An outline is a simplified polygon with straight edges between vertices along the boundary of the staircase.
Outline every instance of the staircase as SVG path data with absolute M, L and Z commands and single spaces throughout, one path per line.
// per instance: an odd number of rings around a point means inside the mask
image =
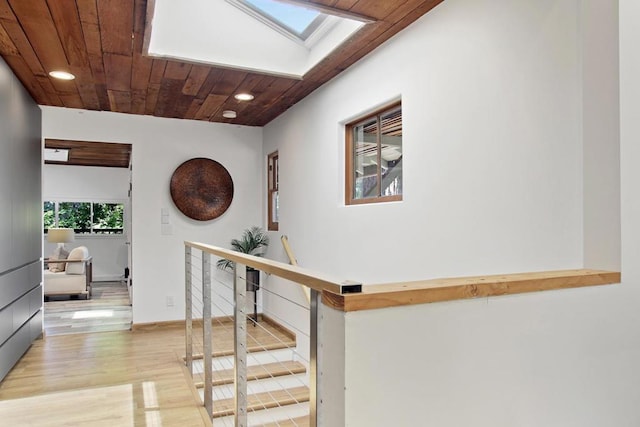
M 247 324 L 247 338 L 248 354 L 247 359 L 248 425 L 253 426 L 308 426 L 309 403 L 308 372 L 305 361 L 301 360 L 296 351 L 296 342 L 294 334 L 272 320 L 262 318 L 255 327 L 250 319 Z M 213 392 L 213 426 L 234 426 L 234 389 L 233 324 L 229 321 L 213 319 L 213 380 L 211 385 Z M 203 370 L 203 362 L 201 358 L 193 361 L 194 381 Z M 203 402 L 205 384 L 200 381 L 195 383 Z

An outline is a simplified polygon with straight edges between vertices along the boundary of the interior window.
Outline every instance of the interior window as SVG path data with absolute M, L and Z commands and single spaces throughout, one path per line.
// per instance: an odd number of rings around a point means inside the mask
M 346 204 L 359 204 L 402 200 L 402 161 L 403 157 L 402 142 L 402 105 L 398 103 L 372 113 L 346 125 Z
M 268 155 L 268 175 L 267 179 L 268 185 L 268 230 L 275 231 L 279 230 L 279 170 L 278 153 L 277 151 Z

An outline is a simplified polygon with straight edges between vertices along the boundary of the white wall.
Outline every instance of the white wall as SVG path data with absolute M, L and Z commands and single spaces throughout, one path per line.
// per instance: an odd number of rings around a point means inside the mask
M 129 178 L 129 170 L 125 168 L 97 167 L 73 166 L 48 164 L 43 166 L 43 199 L 48 200 L 54 199 L 58 200 L 81 201 L 92 200 L 109 202 L 110 201 L 124 201 L 128 200 Z
M 43 138 L 91 140 L 132 144 L 133 180 L 132 212 L 133 282 L 133 322 L 138 323 L 179 319 L 184 319 L 184 240 L 195 240 L 227 247 L 230 239 L 241 234 L 242 230 L 261 221 L 261 192 L 262 188 L 261 157 L 262 129 L 211 123 L 47 107 L 43 107 Z M 216 220 L 202 222 L 188 219 L 175 208 L 169 193 L 169 181 L 174 170 L 183 162 L 194 157 L 206 157 L 214 159 L 226 167 L 234 181 L 234 199 L 228 211 Z M 164 236 L 161 232 L 161 211 L 164 207 L 169 210 L 172 234 Z M 176 303 L 174 307 L 166 307 L 166 296 L 173 296 Z
M 434 277 L 572 268 L 588 263 L 614 266 L 620 263 L 617 209 L 616 44 L 617 2 L 577 1 L 448 0 L 338 78 L 325 85 L 265 128 L 264 154 L 279 149 L 281 201 L 281 234 L 288 234 L 301 265 L 367 283 Z M 345 316 L 345 426 L 433 425 L 438 426 L 640 426 L 640 370 L 636 369 L 640 354 L 640 261 L 639 147 L 640 86 L 639 6 L 635 0 L 621 0 L 622 188 L 622 284 L 350 313 Z M 343 201 L 343 134 L 340 123 L 396 96 L 402 96 L 404 119 L 404 202 L 381 205 L 344 207 Z M 280 248 L 271 248 L 276 257 L 282 257 Z M 598 248 L 599 239 L 611 251 Z
M 581 42 L 576 13 L 578 1 L 551 1 L 533 2 L 448 0 L 381 47 L 265 127 L 263 155 L 279 149 L 280 179 L 280 231 L 273 234 L 269 257 L 287 261 L 277 237 L 286 233 L 301 266 L 367 284 L 440 277 L 576 268 L 583 265 L 583 213 Z M 403 106 L 403 202 L 396 203 L 344 206 L 344 124 L 367 111 L 401 97 Z M 287 302 L 265 295 L 265 310 L 293 320 Z M 303 302 L 301 291 L 295 289 L 286 296 Z M 283 289 L 282 282 L 270 277 L 267 283 Z
M 129 181 L 129 170 L 124 168 L 89 167 L 58 165 L 43 165 L 43 201 L 66 201 L 118 203 L 122 203 L 129 209 L 128 197 Z M 65 245 L 69 249 L 82 245 L 87 246 L 93 259 L 93 281 L 119 280 L 124 274 L 124 269 L 128 266 L 127 251 L 127 235 L 102 235 L 92 236 L 76 235 L 76 242 Z M 57 244 L 48 243 L 45 237 L 44 244 L 44 256 L 53 252 Z
M 582 28 L 583 88 L 584 211 L 584 265 L 593 268 L 619 270 L 621 257 L 620 226 L 620 116 L 619 93 L 619 53 L 617 48 L 619 32 L 617 22 L 602 26 L 603 16 L 610 21 L 617 16 L 617 2 L 587 1 L 588 7 L 583 7 L 581 19 Z
M 265 154 L 278 148 L 280 165 L 281 234 L 288 234 L 301 266 L 368 283 L 476 274 L 503 273 L 580 267 L 583 263 L 582 132 L 580 41 L 576 11 L 578 2 L 549 0 L 534 2 L 448 0 L 386 44 L 265 127 Z M 344 206 L 344 133 L 342 124 L 365 111 L 401 96 L 403 105 L 404 201 L 396 203 Z

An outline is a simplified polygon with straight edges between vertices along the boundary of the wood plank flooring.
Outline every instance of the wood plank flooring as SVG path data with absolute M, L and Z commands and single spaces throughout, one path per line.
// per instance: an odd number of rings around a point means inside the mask
M 69 426 L 125 427 L 142 426 L 187 427 L 212 425 L 183 363 L 185 339 L 183 327 L 169 324 L 139 325 L 132 331 L 120 331 L 49 336 L 36 341 L 0 385 L 0 425 L 50 427 Z M 277 326 L 265 321 L 257 327 L 248 327 L 248 340 L 253 346 L 265 348 L 290 340 L 290 335 Z M 214 349 L 227 354 L 233 342 L 233 323 L 214 321 Z M 301 401 L 308 400 L 308 391 L 295 392 L 295 396 Z
M 53 297 L 48 301 L 44 303 L 44 322 L 45 334 L 49 336 L 65 334 L 127 330 L 131 329 L 132 314 L 127 287 L 123 282 L 116 281 L 112 282 L 92 282 L 92 296 L 90 300 L 78 299 L 72 299 L 67 296 Z
M 148 330 L 122 331 L 52 336 L 37 340 L 0 385 L 0 424 L 10 426 L 96 426 L 100 427 L 167 426 L 211 426 L 194 388 L 187 379 L 181 358 L 184 352 L 184 330 L 178 327 L 163 327 Z

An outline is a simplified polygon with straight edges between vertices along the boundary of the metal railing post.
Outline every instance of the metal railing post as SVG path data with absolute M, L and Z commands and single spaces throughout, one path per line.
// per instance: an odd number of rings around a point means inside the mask
M 185 246 L 185 357 L 186 365 L 191 376 L 193 377 L 193 345 L 192 334 L 193 330 L 192 325 L 193 314 L 192 299 L 192 250 L 190 246 Z
M 212 332 L 211 309 L 211 254 L 202 252 L 202 279 L 203 323 L 203 353 L 204 375 L 204 404 L 208 414 L 211 418 L 213 414 L 212 363 Z
M 310 399 L 309 404 L 310 412 L 309 417 L 310 427 L 317 427 L 317 411 L 318 359 L 318 306 L 321 293 L 311 288 L 310 297 L 310 358 L 309 363 L 310 373 L 309 382 Z
M 247 427 L 247 332 L 246 293 L 246 267 L 235 262 L 234 273 L 234 351 L 235 413 L 235 427 Z

